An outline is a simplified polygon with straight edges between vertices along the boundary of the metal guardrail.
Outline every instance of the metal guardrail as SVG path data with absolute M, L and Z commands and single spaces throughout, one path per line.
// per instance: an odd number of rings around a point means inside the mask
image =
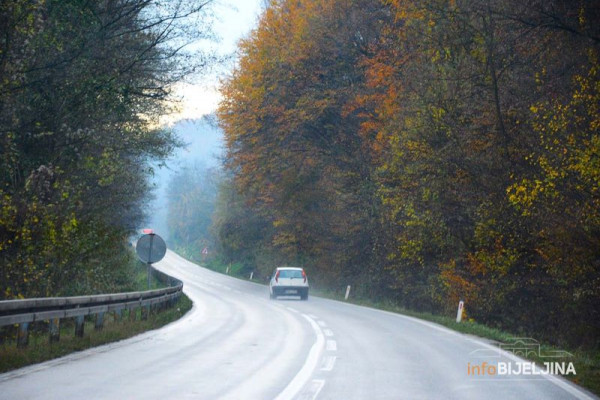
M 96 315 L 95 329 L 102 329 L 104 313 L 115 312 L 120 320 L 122 310 L 129 310 L 130 319 L 137 308 L 142 308 L 142 318 L 147 317 L 151 307 L 174 304 L 181 295 L 183 286 L 182 282 L 152 268 L 158 278 L 171 286 L 165 288 L 145 291 L 123 293 L 68 297 L 40 298 L 0 301 L 0 327 L 19 324 L 19 330 L 17 336 L 17 346 L 22 347 L 27 346 L 29 324 L 41 321 L 49 321 L 50 341 L 58 341 L 60 320 L 67 318 L 75 318 L 75 336 L 83 336 L 84 317 L 88 315 Z

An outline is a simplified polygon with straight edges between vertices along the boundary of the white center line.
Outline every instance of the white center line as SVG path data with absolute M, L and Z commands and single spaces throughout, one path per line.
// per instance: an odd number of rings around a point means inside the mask
M 323 362 L 321 367 L 321 371 L 332 371 L 335 365 L 335 364 L 337 357 L 335 356 L 328 356 L 324 357 Z
M 308 387 L 294 400 L 315 400 L 319 394 L 325 384 L 325 380 L 313 379 Z
M 334 340 L 327 340 L 326 346 L 326 350 L 329 351 L 337 351 L 337 342 Z

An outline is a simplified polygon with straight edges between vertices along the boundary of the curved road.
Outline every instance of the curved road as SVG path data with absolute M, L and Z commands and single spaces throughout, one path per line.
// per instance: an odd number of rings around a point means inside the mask
M 507 353 L 501 353 L 479 339 L 453 332 L 437 325 L 408 317 L 314 297 L 305 302 L 291 299 L 269 300 L 267 287 L 221 275 L 199 267 L 169 251 L 156 267 L 182 280 L 186 294 L 194 301 L 194 308 L 180 320 L 165 327 L 130 339 L 0 375 L 0 399 L 256 399 L 261 400 L 328 399 L 591 399 L 595 397 L 561 378 L 545 375 L 485 375 L 480 371 L 490 372 L 489 365 L 510 364 L 514 367 L 520 360 Z

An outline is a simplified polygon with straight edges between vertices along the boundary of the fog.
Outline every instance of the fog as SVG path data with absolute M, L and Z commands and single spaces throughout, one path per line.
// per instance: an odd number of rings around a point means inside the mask
M 187 146 L 177 150 L 172 158 L 167 162 L 167 166 L 161 168 L 154 166 L 155 172 L 152 182 L 154 188 L 153 193 L 154 199 L 150 202 L 147 227 L 151 228 L 165 240 L 169 240 L 169 232 L 167 224 L 168 210 L 167 188 L 172 177 L 183 168 L 195 164 L 202 164 L 209 168 L 214 168 L 220 166 L 220 160 L 223 153 L 223 134 L 214 122 L 214 115 L 200 119 L 181 121 L 174 125 L 173 129 L 178 136 Z

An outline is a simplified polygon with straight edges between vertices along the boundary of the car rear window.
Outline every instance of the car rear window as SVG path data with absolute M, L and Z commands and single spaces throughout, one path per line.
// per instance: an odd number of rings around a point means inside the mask
M 301 270 L 280 270 L 279 278 L 303 278 Z

